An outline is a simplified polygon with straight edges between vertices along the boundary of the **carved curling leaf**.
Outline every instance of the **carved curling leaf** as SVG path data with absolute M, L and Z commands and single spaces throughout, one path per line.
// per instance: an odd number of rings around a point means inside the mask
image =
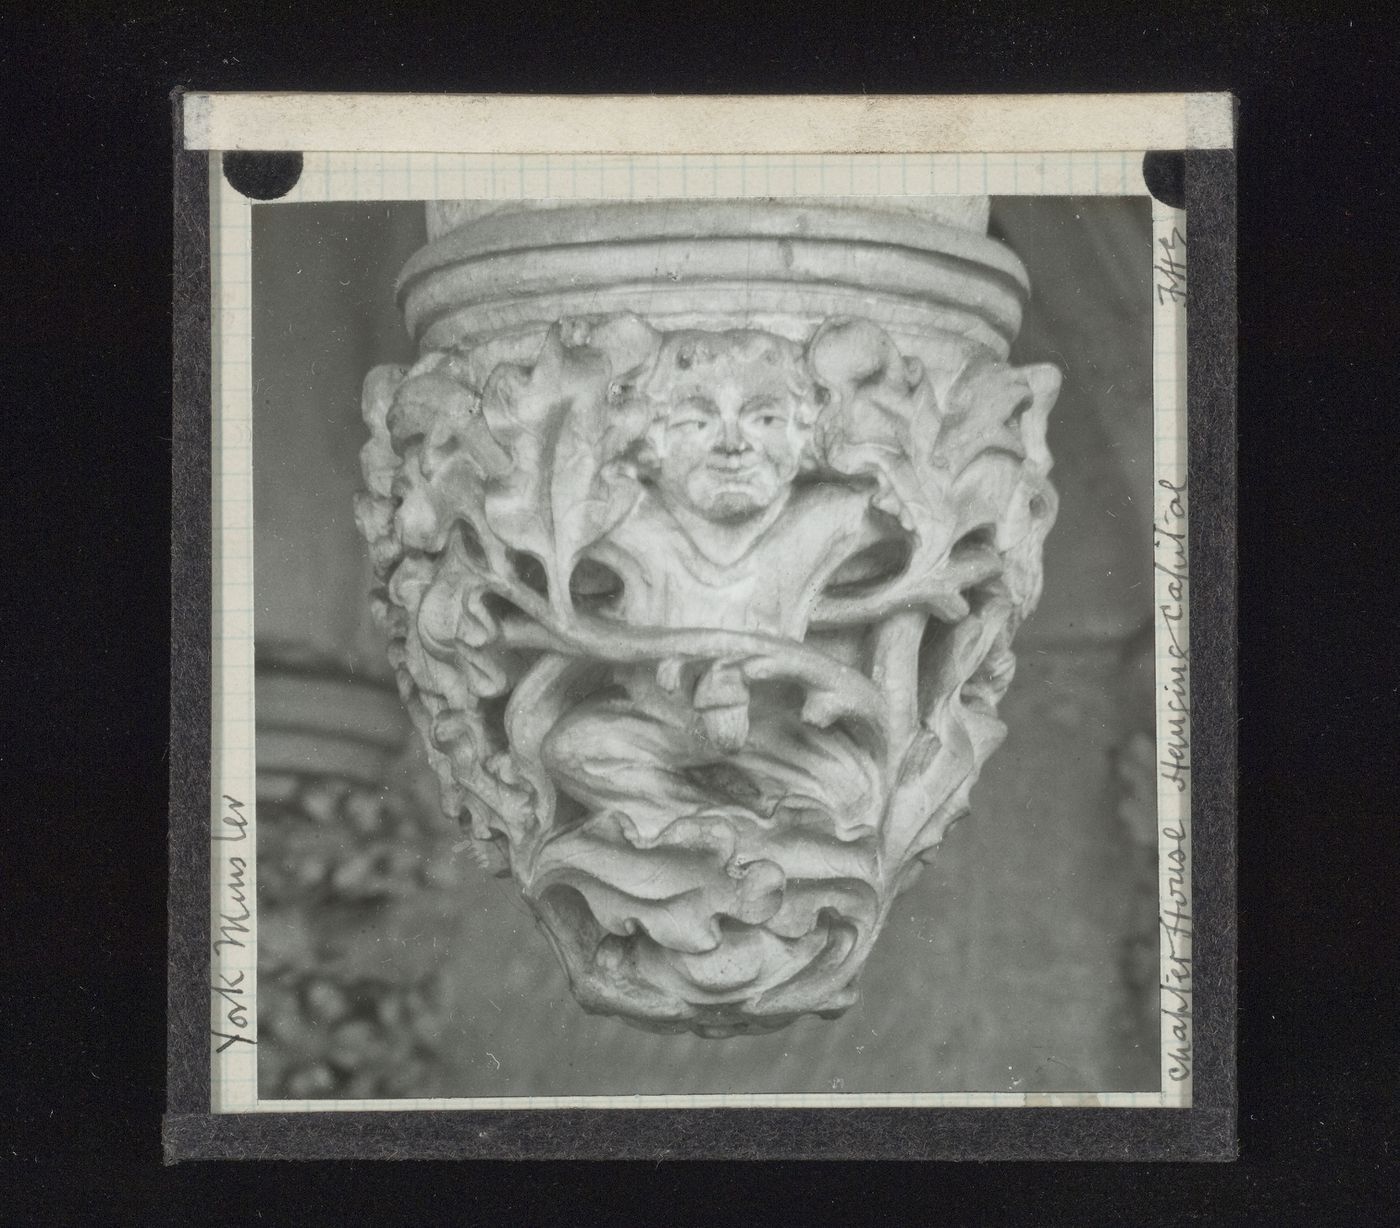
M 429 744 L 448 808 L 466 820 L 487 864 L 509 871 L 544 924 L 582 1005 L 646 1027 L 721 1035 L 779 1027 L 802 1013 L 837 1014 L 855 1000 L 855 980 L 897 893 L 961 812 L 983 763 L 1005 733 L 994 711 L 1012 676 L 1011 636 L 1040 595 L 1040 546 L 1056 511 L 1043 432 L 1060 380 L 1053 367 L 1014 368 L 950 342 L 937 378 L 869 321 L 827 321 L 803 343 L 756 330 L 657 332 L 633 315 L 563 321 L 546 331 L 533 363 L 491 362 L 480 352 L 428 354 L 413 370 L 377 369 L 366 383 L 365 494 L 357 510 L 381 583 L 376 599 L 408 705 Z
M 530 370 L 504 364 L 490 377 L 482 407 L 493 437 L 509 454 L 509 466 L 487 486 L 486 514 L 491 530 L 510 548 L 532 555 L 542 566 L 548 600 L 559 618 L 571 614 L 570 579 L 584 549 L 598 540 L 628 514 L 639 493 L 634 476 L 618 461 L 625 449 L 641 434 L 642 414 L 610 396 L 615 373 L 606 353 L 590 345 L 586 327 L 555 326 L 549 333 L 539 359 Z
M 840 474 L 875 477 L 878 485 L 871 505 L 895 517 L 908 531 L 929 533 L 936 526 L 936 518 L 924 488 L 920 484 L 912 463 L 919 454 L 918 439 L 938 429 L 937 409 L 919 361 L 902 357 L 888 336 L 874 325 L 857 319 L 828 322 L 813 338 L 808 355 L 815 377 L 827 391 L 830 401 L 822 423 L 825 460 Z

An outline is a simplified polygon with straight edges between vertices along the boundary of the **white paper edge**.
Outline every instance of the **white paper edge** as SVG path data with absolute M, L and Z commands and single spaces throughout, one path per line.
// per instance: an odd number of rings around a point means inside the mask
M 185 149 L 408 153 L 906 153 L 1103 152 L 1130 149 L 1228 149 L 1234 146 L 1234 98 L 1224 93 L 880 96 L 580 96 L 264 93 L 192 93 L 183 97 Z

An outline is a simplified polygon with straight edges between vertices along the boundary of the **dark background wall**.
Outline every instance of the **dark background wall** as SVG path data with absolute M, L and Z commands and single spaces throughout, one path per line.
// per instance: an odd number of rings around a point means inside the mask
M 928 1217 L 990 1224 L 1041 1222 L 1158 1223 L 1366 1223 L 1395 1218 L 1393 1096 L 1396 1051 L 1385 950 L 1394 950 L 1395 672 L 1375 659 L 1395 638 L 1394 544 L 1376 521 L 1396 483 L 1392 363 L 1395 313 L 1394 160 L 1376 155 L 1393 128 L 1394 42 L 1384 7 L 1253 4 L 1150 11 L 1137 6 L 1041 6 L 998 21 L 985 6 L 884 6 L 876 23 L 817 8 L 770 6 L 771 24 L 691 21 L 683 38 L 662 8 L 558 7 L 530 26 L 526 55 L 518 9 L 480 7 L 426 28 L 418 6 L 308 26 L 303 10 L 227 6 L 152 12 L 6 8 L 18 186 L 7 254 L 19 294 L 11 332 L 10 487 L 22 493 L 9 538 L 26 568 L 38 564 L 44 616 L 11 618 L 5 655 L 12 705 L 5 763 L 16 908 L 39 939 L 19 948 L 22 987 L 9 1001 L 23 1081 L 12 1102 L 14 1221 L 252 1219 L 295 1200 L 306 1223 L 442 1219 L 444 1208 L 543 1224 L 577 1221 L 579 1206 L 604 1201 L 624 1223 L 779 1218 L 798 1205 L 834 1222 Z M 159 1164 L 155 1135 L 164 1100 L 165 937 L 166 651 L 170 630 L 168 573 L 171 187 L 168 94 L 175 79 L 212 89 L 460 89 L 465 64 L 480 91 L 835 92 L 1138 89 L 1229 83 L 1239 99 L 1242 147 L 1239 188 L 1241 576 L 1240 1162 L 1179 1165 L 572 1165 L 478 1166 L 467 1183 L 458 1165 Z
M 1146 1090 L 1157 1087 L 1155 859 L 1151 796 L 1151 482 L 1150 213 L 1145 198 L 1006 198 L 993 201 L 992 230 L 1027 263 L 1034 293 L 1012 361 L 1056 361 L 1067 377 L 1049 431 L 1062 510 L 1047 545 L 1045 598 L 1018 638 L 1019 672 L 1002 710 L 1011 732 L 973 792 L 974 814 L 953 830 L 934 865 L 901 901 L 865 972 L 863 1002 L 838 1022 L 803 1021 L 774 1036 L 720 1041 L 652 1036 L 578 1010 L 542 936 L 509 884 L 486 878 L 438 832 L 431 857 L 453 863 L 443 879 L 461 884 L 363 914 L 352 935 L 309 951 L 307 974 L 343 981 L 422 968 L 431 949 L 442 1001 L 432 1025 L 438 1066 L 426 1093 L 480 1095 L 765 1091 Z M 381 681 L 388 671 L 365 604 L 370 574 L 350 508 L 359 483 L 359 384 L 371 364 L 412 358 L 391 294 L 396 271 L 425 237 L 421 204 L 260 205 L 253 221 L 256 629 L 266 677 L 292 644 L 334 660 L 344 676 Z M 432 796 L 418 762 L 399 774 L 410 794 Z M 304 912 L 334 912 L 334 895 L 309 897 Z M 263 931 L 277 934 L 280 912 L 269 908 Z M 304 1061 L 330 1061 L 314 1043 Z

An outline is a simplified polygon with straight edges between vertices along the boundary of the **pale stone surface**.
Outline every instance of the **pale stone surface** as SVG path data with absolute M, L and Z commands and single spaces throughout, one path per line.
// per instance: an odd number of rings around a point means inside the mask
M 1061 381 L 1053 365 L 1013 368 L 1002 361 L 1020 319 L 1020 262 L 976 233 L 916 214 L 801 204 L 685 202 L 488 214 L 442 236 L 410 262 L 401 281 L 408 319 L 426 352 L 413 367 L 378 367 L 365 382 L 365 494 L 356 506 L 380 584 L 374 598 L 405 699 L 443 784 L 445 808 L 468 824 L 483 865 L 513 877 L 550 938 L 582 1006 L 652 1029 L 720 1036 L 771 1030 L 809 1013 L 834 1018 L 856 1003 L 859 973 L 899 894 L 961 813 L 984 761 L 1005 734 L 995 710 L 1014 673 L 1011 639 L 1040 596 L 1042 543 L 1056 515 L 1044 430 Z M 561 305 L 594 310 L 547 321 Z
M 795 206 L 818 205 L 823 208 L 841 208 L 872 209 L 887 213 L 906 213 L 973 231 L 986 232 L 990 203 L 986 196 L 904 197 L 891 196 L 871 197 L 786 198 L 787 202 Z M 463 201 L 441 200 L 426 203 L 427 237 L 434 239 L 483 218 L 548 209 L 558 209 L 563 202 L 557 200 Z
M 904 208 L 867 209 L 781 200 L 618 202 L 493 212 L 438 237 L 408 262 L 399 281 L 407 325 L 424 350 L 475 347 L 494 361 L 531 362 L 546 331 L 561 319 L 633 312 L 660 330 L 753 328 L 804 343 L 824 320 L 839 316 L 862 318 L 887 330 L 903 352 L 935 365 L 945 353 L 945 335 L 964 339 L 1004 357 L 1019 327 L 1026 288 L 1024 268 L 1008 248 L 955 221 Z

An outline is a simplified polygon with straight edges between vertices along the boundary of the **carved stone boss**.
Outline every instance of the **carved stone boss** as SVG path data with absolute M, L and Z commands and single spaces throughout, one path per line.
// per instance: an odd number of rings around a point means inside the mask
M 371 599 L 387 633 L 402 695 L 431 751 L 448 812 L 460 816 L 485 867 L 513 878 L 549 936 L 581 1005 L 648 1028 L 722 1036 L 775 1029 L 808 1012 L 834 1018 L 856 1001 L 858 976 L 895 898 L 963 812 L 982 765 L 1005 734 L 995 710 L 1013 675 L 1012 637 L 1040 595 L 1042 542 L 1056 514 L 1044 429 L 1061 380 L 1055 367 L 1006 364 L 1027 289 L 1020 262 L 985 235 L 986 200 L 959 200 L 917 211 L 878 203 L 671 202 L 500 209 L 429 205 L 430 241 L 403 272 L 400 300 L 422 356 L 411 368 L 377 367 L 365 381 L 364 493 L 356 510 L 379 580 Z

